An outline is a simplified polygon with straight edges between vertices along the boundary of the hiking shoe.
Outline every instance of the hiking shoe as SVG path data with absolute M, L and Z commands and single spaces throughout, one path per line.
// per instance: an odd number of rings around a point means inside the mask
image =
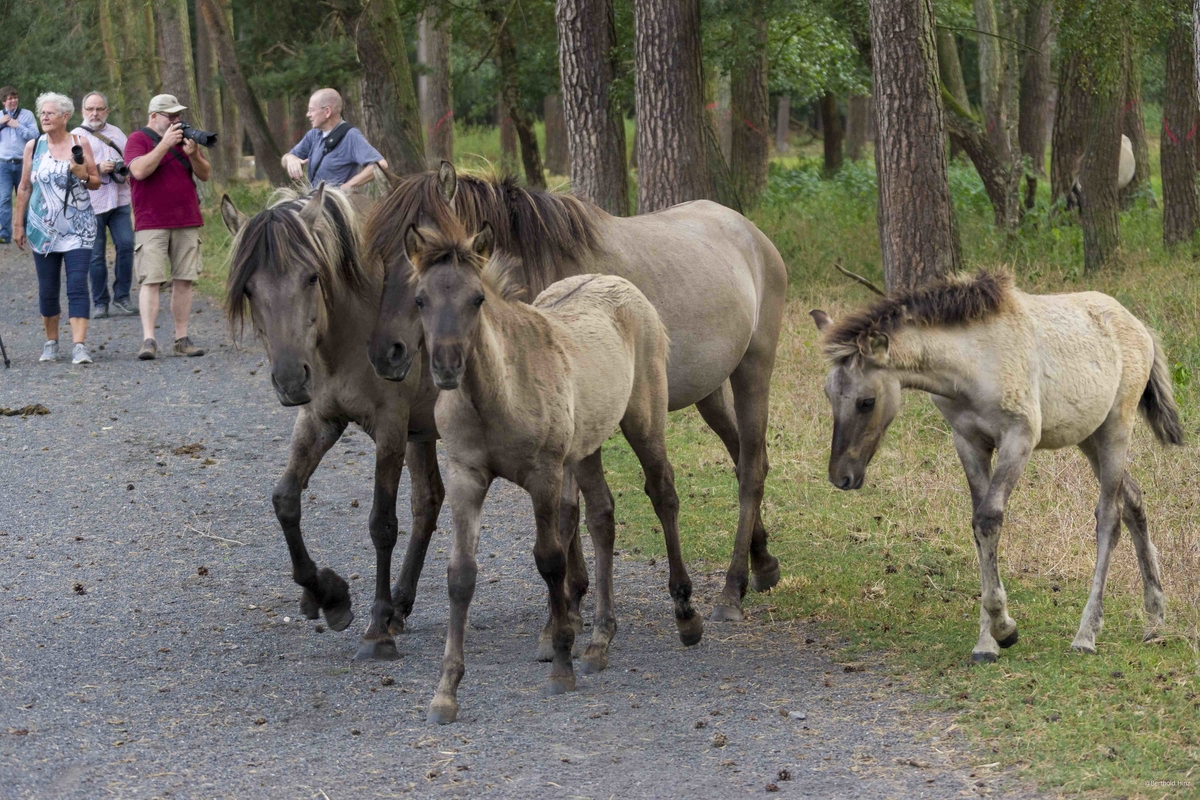
M 133 316 L 139 313 L 138 309 L 128 300 L 114 300 L 109 307 L 109 313 L 113 316 Z
M 140 360 L 152 360 L 156 358 L 157 350 L 156 340 L 152 338 L 148 338 L 143 341 L 142 348 L 138 351 L 137 358 Z
M 38 362 L 54 362 L 59 360 L 58 340 L 47 340 L 44 345 L 42 354 Z
M 0 244 L 8 244 L 10 243 L 10 239 L 6 237 L 0 237 Z
M 175 355 L 191 357 L 203 356 L 205 353 L 204 349 L 197 347 L 191 342 L 190 338 L 186 336 L 175 340 L 173 351 Z
M 73 358 L 72 363 L 77 365 L 80 364 L 91 364 L 93 361 L 84 343 L 74 343 Z
M 93 308 L 91 316 L 92 319 L 96 319 L 107 318 L 109 315 L 109 308 L 107 304 L 96 304 Z

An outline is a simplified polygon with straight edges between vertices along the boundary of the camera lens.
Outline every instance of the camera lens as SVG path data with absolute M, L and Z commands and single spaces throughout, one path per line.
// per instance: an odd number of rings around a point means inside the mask
M 84 164 L 84 157 L 83 150 L 81 145 L 76 144 L 71 147 L 72 158 L 76 164 Z

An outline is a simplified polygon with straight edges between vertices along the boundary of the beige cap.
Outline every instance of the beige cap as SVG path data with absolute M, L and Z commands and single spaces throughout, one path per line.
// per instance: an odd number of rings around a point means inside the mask
M 149 104 L 149 113 L 156 113 L 173 114 L 181 112 L 187 109 L 187 107 L 179 103 L 175 96 L 167 94 L 161 94 L 153 97 Z

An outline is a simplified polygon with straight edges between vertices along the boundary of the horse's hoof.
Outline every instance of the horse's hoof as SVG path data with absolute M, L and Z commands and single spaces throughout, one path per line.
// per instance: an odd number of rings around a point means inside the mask
M 536 660 L 540 662 L 549 662 L 553 660 L 555 654 L 553 640 L 549 637 L 544 637 L 539 639 L 536 656 Z
M 458 710 L 457 702 L 453 701 L 439 700 L 435 699 L 430 705 L 427 717 L 427 722 L 442 725 L 449 724 L 456 721 Z
M 397 660 L 402 658 L 393 639 L 389 639 L 382 640 L 362 641 L 354 657 L 354 661 L 388 661 Z
M 1089 655 L 1095 655 L 1097 651 L 1094 646 L 1092 646 L 1085 644 L 1077 644 L 1073 643 L 1071 647 L 1073 651 Z
M 584 675 L 596 674 L 606 669 L 608 665 L 607 649 L 597 645 L 589 645 L 582 657 L 580 661 L 579 672 Z
M 727 605 L 715 605 L 710 618 L 714 622 L 740 622 L 745 618 L 740 607 Z
M 546 690 L 548 696 L 554 696 L 576 691 L 576 681 L 574 675 L 569 676 L 559 676 L 551 677 L 548 681 Z
M 346 629 L 354 619 L 354 615 L 348 602 L 343 606 L 324 609 L 325 619 L 329 628 L 334 631 L 342 631 Z
M 1007 637 L 997 642 L 1000 647 L 1006 649 L 1011 647 L 1018 642 L 1018 631 L 1014 628 L 1013 632 Z
M 320 605 L 316 598 L 307 590 L 303 590 L 300 602 L 300 609 L 302 614 L 309 620 L 314 620 L 320 618 Z
M 690 647 L 696 645 L 701 641 L 703 633 L 703 622 L 701 618 L 698 614 L 694 614 L 689 620 L 677 620 L 677 625 L 681 642 L 686 646 Z
M 972 652 L 972 662 L 977 664 L 986 663 L 996 663 L 997 659 L 997 654 L 985 651 L 983 652 Z
M 780 570 L 778 560 L 772 556 L 773 565 L 761 571 L 756 571 L 752 573 L 749 584 L 751 590 L 755 592 L 766 592 L 775 586 L 780 579 Z
M 388 624 L 388 630 L 391 635 L 396 636 L 406 633 L 405 623 L 405 619 L 398 614 L 394 613 Z

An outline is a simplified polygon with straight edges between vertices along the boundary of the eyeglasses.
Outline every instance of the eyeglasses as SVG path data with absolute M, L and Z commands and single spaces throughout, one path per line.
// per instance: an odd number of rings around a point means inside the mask
M 83 110 L 90 113 L 97 112 L 106 111 L 108 107 L 104 106 L 102 107 L 85 107 Z
M 57 116 L 61 114 L 67 117 L 67 114 L 63 112 L 53 111 L 48 111 L 44 110 L 38 113 L 40 118 Z

